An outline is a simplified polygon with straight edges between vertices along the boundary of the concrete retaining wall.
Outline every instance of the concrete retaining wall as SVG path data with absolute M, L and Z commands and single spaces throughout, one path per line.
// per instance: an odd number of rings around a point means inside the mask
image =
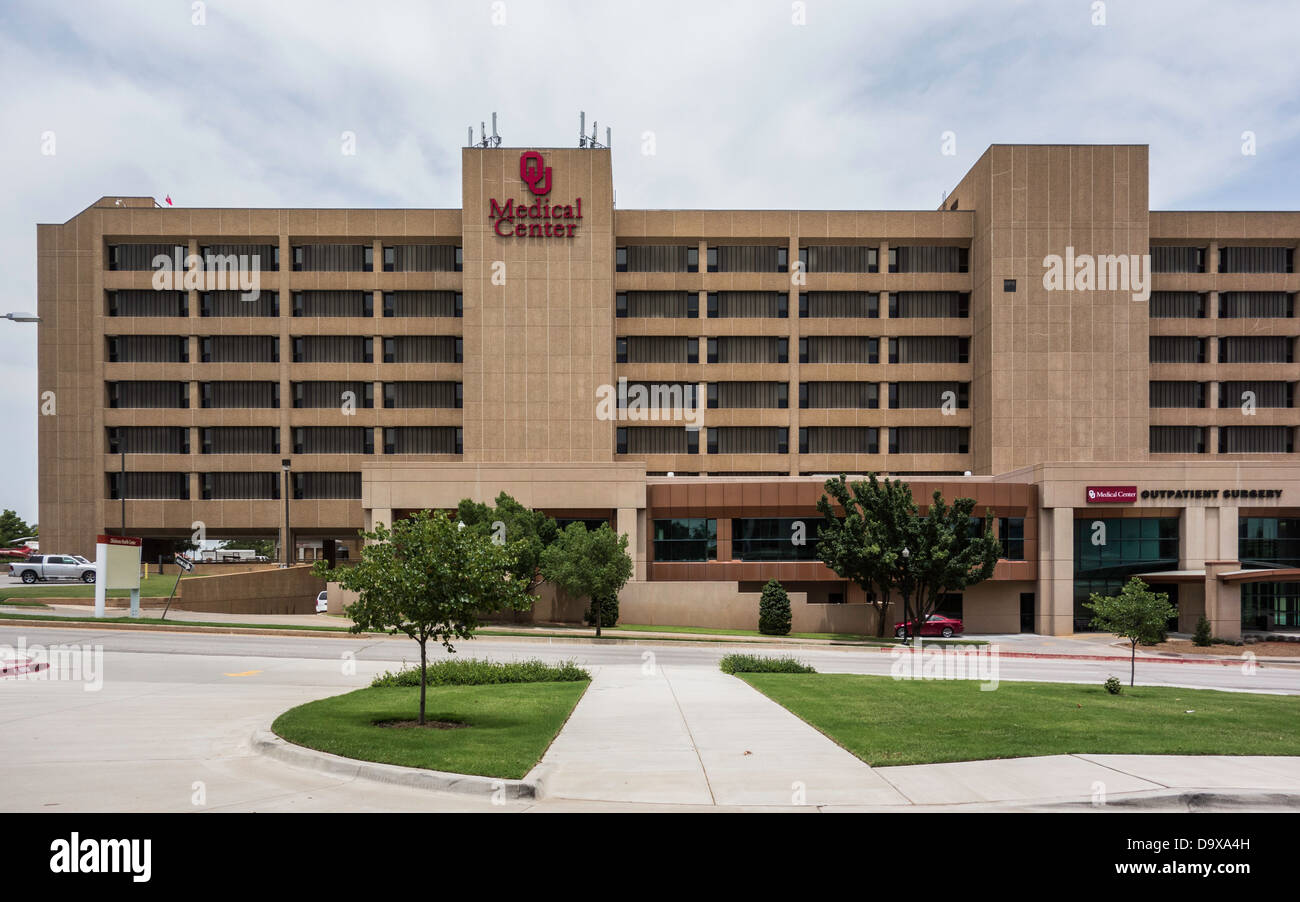
M 235 614 L 300 614 L 315 613 L 315 596 L 325 587 L 325 581 L 313 575 L 309 566 L 295 566 L 287 569 L 276 569 L 210 576 L 193 576 L 182 580 L 183 595 L 172 603 L 174 607 L 189 611 Z

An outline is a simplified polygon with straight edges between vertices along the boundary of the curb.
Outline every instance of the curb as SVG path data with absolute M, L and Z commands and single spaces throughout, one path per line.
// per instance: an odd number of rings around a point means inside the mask
M 1088 800 L 1068 801 L 1056 803 L 1025 803 L 1036 810 L 1089 810 L 1101 813 L 1111 809 L 1139 811 L 1160 811 L 1177 808 L 1190 812 L 1231 810 L 1238 811 L 1255 811 L 1279 809 L 1294 811 L 1300 804 L 1300 792 L 1273 790 L 1169 789 L 1109 798 L 1104 804 L 1095 805 Z
M 250 745 L 255 752 L 287 764 L 341 777 L 356 778 L 428 791 L 448 792 L 480 797 L 491 805 L 494 796 L 509 801 L 533 801 L 543 797 L 540 781 L 515 780 L 451 773 L 352 759 L 311 749 L 288 742 L 268 730 L 258 730 L 251 736 Z
M 290 636 L 309 636 L 323 638 L 370 638 L 387 635 L 370 633 L 351 633 L 346 630 L 316 630 L 292 628 L 223 627 L 215 626 L 186 625 L 184 621 L 177 621 L 173 624 L 133 623 L 108 622 L 98 623 L 93 621 L 64 618 L 52 618 L 36 620 L 6 618 L 0 613 L 0 626 L 102 630 L 120 630 L 201 633 L 221 635 Z

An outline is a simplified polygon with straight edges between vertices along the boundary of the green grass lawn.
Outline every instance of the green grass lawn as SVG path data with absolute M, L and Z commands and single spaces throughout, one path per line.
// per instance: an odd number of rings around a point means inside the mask
M 898 765 L 1065 754 L 1300 755 L 1300 698 L 1163 687 L 1125 687 L 1119 696 L 1111 696 L 1099 685 L 1003 682 L 993 691 L 981 691 L 976 681 L 896 680 L 887 676 L 832 674 L 744 674 L 742 678 L 872 766 Z
M 771 638 L 756 630 L 676 626 L 659 626 L 632 624 L 620 624 L 609 629 L 618 631 L 724 635 L 731 636 L 764 637 Z M 817 632 L 792 632 L 781 638 L 838 640 L 883 645 L 894 645 L 899 643 L 891 637 L 877 637 L 860 634 L 827 633 Z M 939 642 L 947 644 L 980 645 L 988 644 L 982 640 L 946 640 L 936 637 L 925 642 Z
M 375 721 L 415 719 L 418 712 L 418 688 L 367 688 L 292 708 L 274 721 L 272 730 L 287 741 L 344 757 L 450 772 L 517 779 L 526 775 L 545 753 L 589 683 L 569 682 L 440 686 L 428 688 L 426 706 L 428 719 L 466 723 L 467 728 L 453 729 L 376 727 Z
M 12 586 L 0 588 L 0 599 L 41 597 L 86 598 L 93 599 L 95 586 L 77 581 L 61 581 L 52 583 L 39 583 L 32 585 Z M 160 575 L 155 574 L 142 579 L 140 593 L 142 597 L 167 597 L 176 583 L 176 575 L 173 573 Z M 129 597 L 129 590 L 107 590 L 107 597 Z

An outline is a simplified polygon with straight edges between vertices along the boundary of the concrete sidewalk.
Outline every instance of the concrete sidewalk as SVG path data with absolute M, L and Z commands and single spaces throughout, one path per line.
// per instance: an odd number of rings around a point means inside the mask
M 840 810 L 906 810 L 921 807 L 1088 804 L 1101 808 L 1116 801 L 1208 793 L 1231 796 L 1275 793 L 1300 808 L 1300 757 L 1089 755 L 1070 755 L 872 768 L 741 680 L 709 668 L 678 666 L 654 667 L 652 658 L 646 666 L 604 666 L 595 670 L 592 685 L 541 762 L 526 779 L 538 782 L 543 805 L 572 802 L 775 808 L 804 806 Z
M 602 666 L 594 672 L 592 684 L 547 754 L 528 779 L 539 781 L 546 799 L 727 806 L 853 805 L 875 806 L 907 804 L 906 799 L 861 761 L 740 680 L 707 667 L 655 667 L 652 660 L 645 666 Z

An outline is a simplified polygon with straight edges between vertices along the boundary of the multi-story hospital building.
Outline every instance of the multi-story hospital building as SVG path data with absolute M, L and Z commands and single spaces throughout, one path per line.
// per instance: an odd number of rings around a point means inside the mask
M 460 209 L 161 209 L 151 198 L 106 196 L 64 224 L 38 226 L 41 541 L 51 551 L 92 554 L 96 534 L 125 530 L 145 538 L 148 558 L 203 526 L 208 538 L 281 536 L 287 520 L 294 543 L 353 549 L 358 529 L 423 508 L 452 508 L 464 496 L 489 501 L 502 491 L 565 520 L 607 521 L 630 536 L 636 567 L 622 600 L 624 621 L 726 627 L 756 623 L 755 590 L 775 576 L 795 595 L 795 629 L 861 632 L 875 627 L 872 606 L 790 537 L 795 520 L 812 525 L 826 475 L 876 472 L 906 478 L 922 504 L 937 489 L 992 510 L 1005 555 L 992 579 L 944 602 L 972 631 L 1067 634 L 1088 624 L 1081 602 L 1138 574 L 1176 601 L 1185 630 L 1204 612 L 1218 635 L 1300 626 L 1300 468 L 1296 454 L 1300 213 L 1150 211 L 1147 146 L 991 146 L 937 210 L 766 210 L 658 210 L 617 208 L 608 149 L 464 148 Z M 536 613 L 541 620 L 569 616 L 572 607 L 551 599 Z

